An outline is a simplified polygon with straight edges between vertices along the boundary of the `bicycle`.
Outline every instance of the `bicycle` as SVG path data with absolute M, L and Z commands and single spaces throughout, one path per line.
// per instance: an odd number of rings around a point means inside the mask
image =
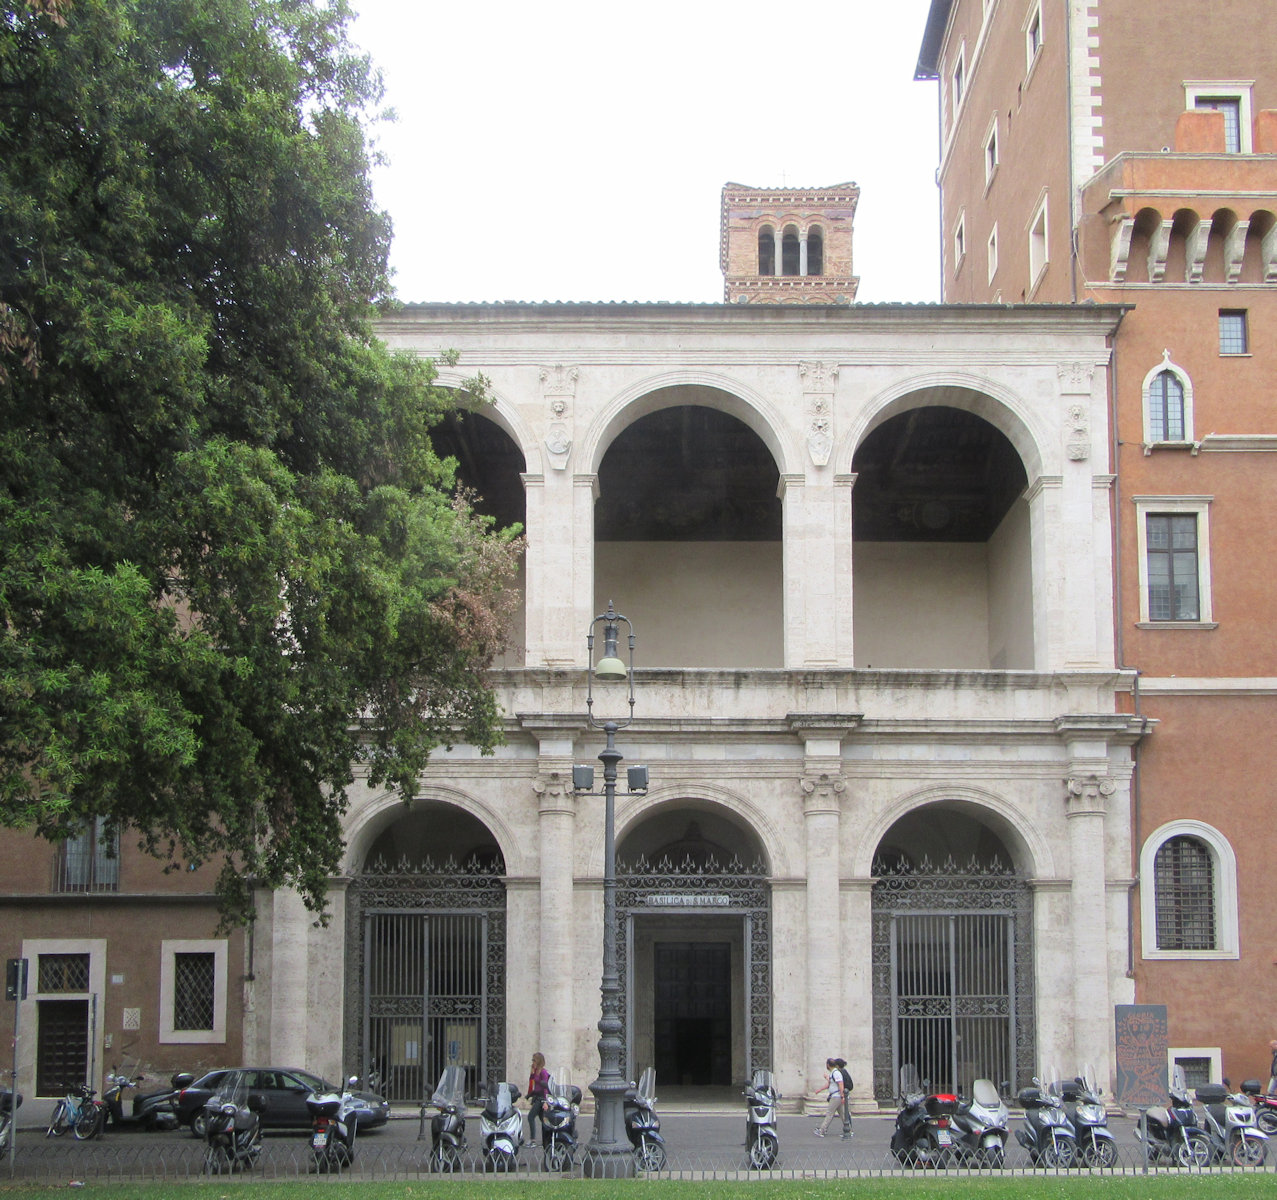
M 69 1129 L 77 1140 L 89 1140 L 101 1132 L 105 1116 L 105 1106 L 99 1101 L 94 1101 L 95 1090 L 84 1084 L 66 1086 L 67 1096 L 56 1103 L 45 1137 L 63 1136 Z

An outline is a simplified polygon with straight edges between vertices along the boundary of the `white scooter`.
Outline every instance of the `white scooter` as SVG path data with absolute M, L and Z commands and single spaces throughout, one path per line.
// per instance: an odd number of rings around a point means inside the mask
M 523 1143 L 523 1117 L 514 1106 L 521 1094 L 518 1087 L 507 1081 L 489 1085 L 480 1117 L 480 1124 L 483 1166 L 485 1171 L 512 1172 L 516 1170 L 518 1150 Z

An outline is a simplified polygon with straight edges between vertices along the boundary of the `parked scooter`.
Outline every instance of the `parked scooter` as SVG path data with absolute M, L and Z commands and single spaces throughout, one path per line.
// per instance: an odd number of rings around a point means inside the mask
M 10 1089 L 0 1089 L 0 1153 L 6 1153 L 9 1148 L 9 1140 L 12 1135 L 13 1114 L 17 1108 L 21 1107 L 24 1098 L 20 1093 L 15 1095 Z
M 952 1093 L 929 1093 L 927 1081 L 918 1082 L 914 1068 L 907 1066 L 900 1071 L 901 1097 L 890 1147 L 897 1160 L 908 1167 L 934 1167 L 948 1165 L 955 1155 L 954 1133 L 951 1123 L 959 1108 L 959 1098 Z
M 1051 1168 L 1067 1168 L 1074 1165 L 1077 1155 L 1077 1143 L 1074 1130 L 1068 1119 L 1061 1097 L 1044 1089 L 1039 1079 L 1034 1078 L 1032 1086 L 1022 1089 L 1017 1096 L 1017 1103 L 1024 1108 L 1024 1127 L 1016 1130 L 1017 1142 L 1027 1150 L 1033 1165 Z
M 640 1172 L 655 1172 L 663 1169 L 667 1160 L 664 1141 L 660 1133 L 660 1121 L 655 1109 L 655 1068 L 649 1067 L 642 1072 L 637 1085 L 626 1092 L 623 1101 L 623 1119 L 626 1133 L 632 1147 L 636 1170 Z
M 581 1089 L 558 1078 L 551 1077 L 541 1111 L 541 1126 L 544 1169 L 549 1172 L 569 1170 L 573 1166 L 577 1144 L 576 1121 L 582 1098 Z
M 149 1131 L 168 1131 L 178 1128 L 175 1099 L 177 1092 L 194 1082 L 194 1074 L 182 1072 L 172 1075 L 169 1087 L 150 1092 L 135 1094 L 130 1111 L 125 1113 L 123 1095 L 125 1089 L 138 1087 L 146 1078 L 140 1073 L 133 1077 L 123 1074 L 112 1073 L 107 1076 L 107 1088 L 104 1094 L 106 1125 L 113 1128 L 134 1128 Z
M 358 1104 L 352 1092 L 359 1084 L 358 1077 L 350 1077 L 343 1092 L 313 1093 L 306 1098 L 306 1106 L 312 1120 L 310 1142 L 314 1167 L 319 1173 L 338 1171 L 353 1164 L 357 1123 L 354 1114 Z
M 461 1169 L 461 1157 L 467 1148 L 465 1133 L 465 1069 L 456 1065 L 445 1067 L 430 1102 L 437 1110 L 431 1121 L 431 1148 L 429 1161 L 430 1171 L 455 1173 Z
M 1074 1131 L 1078 1158 L 1081 1166 L 1111 1168 L 1117 1163 L 1117 1146 L 1112 1133 L 1108 1126 L 1105 1108 L 1100 1099 L 1100 1089 L 1091 1081 L 1088 1070 L 1071 1082 L 1052 1083 L 1051 1090 L 1063 1100 L 1066 1117 Z
M 204 1173 L 209 1174 L 224 1174 L 252 1168 L 261 1152 L 261 1115 L 266 1109 L 266 1100 L 260 1093 L 248 1093 L 246 1072 L 238 1071 L 227 1075 L 216 1093 L 205 1105 L 205 1138 Z
M 961 1101 L 951 1123 L 956 1151 L 969 1166 L 1000 1169 L 1005 1165 L 1005 1148 L 1008 1138 L 1009 1115 L 1007 1107 L 993 1081 L 986 1079 L 977 1079 L 973 1081 L 971 1101 Z
M 1152 1162 L 1170 1162 L 1183 1167 L 1207 1167 L 1211 1160 L 1210 1138 L 1199 1125 L 1196 1112 L 1189 1097 L 1182 1067 L 1176 1066 L 1173 1073 L 1168 1106 L 1152 1106 L 1145 1111 L 1143 1123 L 1147 1128 L 1147 1138 L 1138 1124 L 1135 1130 L 1135 1138 L 1144 1142 L 1146 1155 Z
M 1277 1132 L 1277 1095 L 1268 1095 L 1263 1090 L 1263 1086 L 1259 1079 L 1247 1079 L 1241 1085 L 1241 1090 L 1248 1098 L 1255 1109 L 1257 1126 L 1260 1130 L 1271 1135 Z
M 485 1171 L 513 1172 L 516 1168 L 518 1151 L 523 1142 L 523 1118 L 514 1106 L 522 1093 L 516 1085 L 503 1081 L 488 1086 L 480 1119 L 483 1165 Z
M 777 1105 L 781 1096 L 775 1086 L 772 1071 L 757 1069 L 743 1091 L 747 1101 L 747 1138 L 746 1142 L 748 1165 L 752 1170 L 770 1170 L 778 1162 L 779 1146 L 777 1123 Z
M 1268 1146 L 1268 1135 L 1257 1127 L 1254 1108 L 1245 1094 L 1231 1092 L 1229 1081 L 1225 1080 L 1223 1084 L 1204 1085 L 1196 1089 L 1196 1098 L 1204 1107 L 1205 1119 L 1203 1127 L 1210 1140 L 1213 1162 L 1227 1162 L 1237 1166 L 1260 1166 L 1266 1161 Z

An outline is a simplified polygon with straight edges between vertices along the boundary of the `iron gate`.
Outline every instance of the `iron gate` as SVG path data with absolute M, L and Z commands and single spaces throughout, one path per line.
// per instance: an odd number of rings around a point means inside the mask
M 746 1076 L 758 1069 L 772 1069 L 770 889 L 765 867 L 758 861 L 747 867 L 734 857 L 723 866 L 712 855 L 699 862 L 689 857 L 676 865 L 666 857 L 653 866 L 641 857 L 631 864 L 617 866 L 618 970 L 624 985 L 621 998 L 621 1018 L 624 1030 L 623 1071 L 634 1069 L 633 1027 L 629 1017 L 633 1010 L 634 988 L 633 958 L 634 918 L 637 914 L 693 911 L 738 915 L 744 919 L 746 1054 Z
M 361 1064 L 365 1080 L 392 1101 L 417 1103 L 430 1094 L 445 1065 L 465 1066 L 468 1092 L 474 1096 L 485 1078 L 504 1078 L 505 895 L 503 881 L 486 866 L 473 861 L 460 868 L 450 862 L 438 869 L 427 861 L 418 869 L 383 870 L 380 863 L 353 880 L 348 894 L 347 1061 Z
M 874 1049 L 876 1099 L 888 1103 L 897 1097 L 901 1070 L 910 1067 L 919 1081 L 929 1081 L 930 1090 L 969 1093 L 974 1077 L 1020 1085 L 1033 1060 L 1032 909 L 1029 885 L 996 863 L 986 868 L 973 864 L 960 872 L 949 863 L 939 873 L 925 863 L 921 868 L 883 871 L 875 883 L 873 895 Z

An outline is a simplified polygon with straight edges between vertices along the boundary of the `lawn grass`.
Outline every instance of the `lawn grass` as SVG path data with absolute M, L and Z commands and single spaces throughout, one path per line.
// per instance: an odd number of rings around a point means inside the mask
M 1181 1174 L 1163 1173 L 1154 1175 L 1008 1177 L 887 1179 L 867 1176 L 835 1179 L 651 1180 L 602 1180 L 549 1178 L 532 1180 L 460 1180 L 358 1181 L 311 1178 L 285 1182 L 245 1179 L 174 1182 L 88 1182 L 83 1185 L 10 1183 L 0 1177 L 0 1196 L 7 1200 L 43 1200 L 55 1196 L 94 1196 L 106 1200 L 437 1200 L 645 1200 L 829 1200 L 839 1196 L 861 1200 L 985 1200 L 1175 1200 L 1277 1200 L 1277 1175 L 1271 1173 Z

